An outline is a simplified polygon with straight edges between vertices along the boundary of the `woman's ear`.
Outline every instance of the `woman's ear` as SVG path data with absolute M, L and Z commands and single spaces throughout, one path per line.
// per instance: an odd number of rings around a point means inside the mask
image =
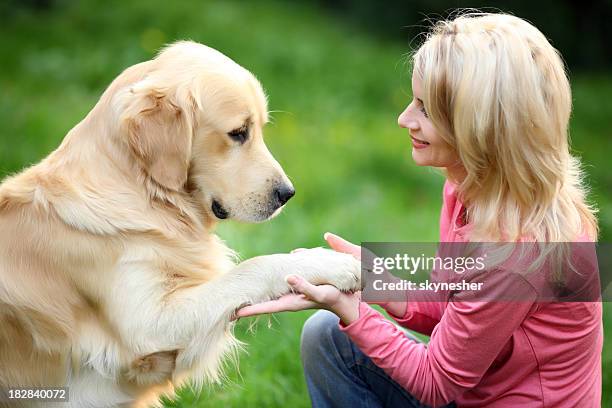
M 124 128 L 127 132 L 127 142 L 136 159 L 140 162 L 145 172 L 157 183 L 165 188 L 175 191 L 180 191 L 187 180 L 192 142 L 192 129 L 190 117 L 191 112 L 185 112 L 177 103 L 173 102 L 168 94 L 164 91 L 147 87 L 133 87 L 129 92 L 129 100 L 123 113 Z

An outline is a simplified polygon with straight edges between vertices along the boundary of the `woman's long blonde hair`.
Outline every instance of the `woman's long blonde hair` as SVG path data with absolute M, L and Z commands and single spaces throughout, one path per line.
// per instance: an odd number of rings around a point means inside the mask
M 571 242 L 586 234 L 589 240 L 596 240 L 598 231 L 595 210 L 586 200 L 586 192 L 579 160 L 570 154 L 568 139 L 568 125 L 571 109 L 571 90 L 561 57 L 540 31 L 524 20 L 508 14 L 468 13 L 451 20 L 436 23 L 423 44 L 414 55 L 414 71 L 423 84 L 425 109 L 441 136 L 456 150 L 467 174 L 464 180 L 454 180 L 458 185 L 458 193 L 468 209 L 467 219 L 473 227 L 470 238 L 475 241 L 510 242 L 525 238 L 539 242 Z

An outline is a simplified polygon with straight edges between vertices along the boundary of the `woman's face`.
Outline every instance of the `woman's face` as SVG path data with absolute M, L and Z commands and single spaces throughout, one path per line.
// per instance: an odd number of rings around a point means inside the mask
M 412 81 L 412 86 L 413 100 L 401 114 L 398 119 L 398 123 L 400 127 L 408 129 L 411 137 L 412 149 L 412 157 L 416 164 L 420 166 L 429 166 L 446 168 L 450 171 L 458 167 L 462 168 L 459 158 L 455 150 L 439 136 L 437 131 L 428 116 L 423 103 L 421 80 L 413 72 Z

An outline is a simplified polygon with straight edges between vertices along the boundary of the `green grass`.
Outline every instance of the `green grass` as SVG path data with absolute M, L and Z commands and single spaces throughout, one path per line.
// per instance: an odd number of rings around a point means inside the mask
M 89 111 L 107 84 L 125 67 L 152 57 L 161 44 L 179 39 L 191 39 L 216 47 L 255 73 L 267 89 L 273 121 L 266 129 L 267 144 L 295 183 L 297 194 L 280 217 L 261 225 L 222 224 L 218 233 L 245 258 L 259 254 L 286 251 L 294 248 L 322 245 L 324 231 L 335 231 L 353 241 L 435 241 L 438 236 L 438 223 L 443 177 L 434 171 L 416 167 L 411 160 L 408 136 L 395 125 L 397 116 L 409 99 L 409 79 L 405 62 L 408 45 L 379 40 L 312 7 L 283 2 L 229 2 L 203 3 L 195 0 L 176 3 L 154 0 L 146 2 L 86 1 L 36 13 L 16 10 L 0 27 L 0 177 L 40 160 L 58 145 L 65 133 Z M 309 312 L 277 315 L 269 329 L 262 318 L 255 333 L 247 332 L 248 321 L 238 322 L 237 337 L 250 344 L 240 360 L 240 374 L 229 368 L 230 383 L 201 392 L 198 399 L 189 391 L 182 392 L 179 400 L 166 406 L 184 407 L 267 406 L 310 406 L 298 357 L 300 329 Z M 611 76 L 572 73 L 575 107 L 571 130 L 574 149 L 583 157 L 593 190 L 592 199 L 601 209 L 602 240 L 609 241 L 612 231 L 612 177 L 606 165 L 612 147 L 609 132 Z M 612 393 L 605 391 L 612 386 L 612 342 L 606 341 L 603 357 L 604 404 L 612 404 Z M 606 303 L 604 319 L 607 338 L 612 334 L 612 307 Z

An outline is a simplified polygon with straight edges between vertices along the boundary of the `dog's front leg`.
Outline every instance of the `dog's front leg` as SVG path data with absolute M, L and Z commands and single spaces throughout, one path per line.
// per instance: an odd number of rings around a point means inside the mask
M 343 291 L 354 291 L 360 289 L 360 263 L 353 256 L 321 248 L 314 248 L 300 251 L 289 254 L 278 254 L 255 257 L 241 263 L 230 273 L 220 279 L 227 282 L 235 288 L 236 298 L 243 303 L 257 303 L 276 298 L 289 292 L 289 287 L 284 278 L 290 274 L 299 275 L 314 285 L 327 284 L 332 285 Z
M 133 345 L 140 350 L 137 354 L 143 355 L 166 350 L 177 350 L 175 372 L 175 380 L 179 380 L 183 375 L 191 377 L 197 382 L 220 380 L 219 374 L 222 362 L 239 348 L 239 342 L 233 337 L 231 317 L 239 306 L 251 303 L 257 303 L 279 297 L 291 290 L 285 280 L 286 275 L 295 274 L 314 284 L 331 284 L 344 291 L 360 290 L 360 263 L 351 256 L 326 249 L 316 248 L 289 254 L 279 254 L 256 257 L 241 263 L 232 270 L 206 283 L 181 289 L 163 296 L 162 287 L 155 283 L 144 292 L 140 286 L 138 290 L 128 284 L 136 280 L 132 276 L 140 270 L 133 268 L 116 290 L 123 291 L 128 304 L 121 305 L 123 310 L 128 310 L 132 318 L 121 320 L 131 322 L 130 326 L 124 328 L 125 338 L 139 340 Z M 140 293 L 148 293 L 147 297 L 135 296 Z M 139 273 L 149 273 L 145 267 Z
M 229 354 L 236 350 L 238 344 L 231 334 L 231 319 L 237 308 L 246 304 L 255 303 L 277 298 L 291 290 L 285 280 L 286 275 L 295 274 L 314 284 L 331 284 L 344 291 L 360 290 L 360 262 L 349 255 L 321 248 L 315 248 L 294 253 L 269 255 L 253 258 L 239 264 L 231 271 L 205 284 L 190 289 L 180 294 L 176 300 L 182 304 L 183 317 L 197 324 L 197 332 L 191 343 L 180 352 L 177 358 L 177 370 L 181 371 L 181 367 L 198 372 L 203 378 L 216 379 L 220 362 Z

